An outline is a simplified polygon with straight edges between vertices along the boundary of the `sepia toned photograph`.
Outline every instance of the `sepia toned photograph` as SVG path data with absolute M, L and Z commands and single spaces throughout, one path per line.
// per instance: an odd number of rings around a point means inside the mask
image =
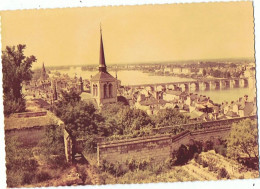
M 8 188 L 20 188 L 91 185 L 128 184 L 231 180 L 259 178 L 259 158 L 257 109 L 254 16 L 253 2 L 247 1 L 222 2 L 113 6 L 43 9 L 13 10 L 1 11 L 2 75 L 6 181 Z

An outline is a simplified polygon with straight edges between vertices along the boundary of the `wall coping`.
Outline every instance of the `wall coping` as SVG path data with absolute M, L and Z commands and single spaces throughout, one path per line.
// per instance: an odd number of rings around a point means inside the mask
M 101 148 L 105 148 L 119 146 L 127 145 L 132 144 L 143 143 L 152 142 L 160 140 L 164 140 L 171 139 L 172 136 L 168 134 L 163 135 L 154 136 L 146 137 L 140 137 L 132 139 L 119 140 L 117 141 L 105 142 L 97 143 L 98 147 Z

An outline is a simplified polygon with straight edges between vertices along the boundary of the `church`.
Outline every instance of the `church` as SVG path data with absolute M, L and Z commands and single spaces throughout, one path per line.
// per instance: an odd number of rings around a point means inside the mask
M 94 98 L 99 108 L 106 104 L 115 103 L 117 102 L 117 94 L 118 80 L 108 73 L 106 64 L 105 59 L 104 48 L 103 46 L 102 31 L 100 27 L 100 47 L 99 62 L 98 73 L 91 78 L 90 80 L 91 88 L 91 92 L 92 98 Z

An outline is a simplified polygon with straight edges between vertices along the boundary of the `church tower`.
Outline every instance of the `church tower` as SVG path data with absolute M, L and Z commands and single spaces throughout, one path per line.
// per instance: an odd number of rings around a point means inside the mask
M 46 80 L 48 77 L 47 72 L 46 74 L 46 70 L 43 62 L 41 74 L 41 78 L 42 80 Z
M 117 102 L 117 79 L 115 78 L 107 72 L 107 66 L 106 68 L 104 49 L 103 45 L 102 32 L 101 27 L 100 29 L 100 45 L 99 64 L 99 69 L 98 67 L 99 72 L 94 76 L 91 79 L 91 92 L 92 96 L 96 101 L 99 107 L 105 104 L 108 104 Z

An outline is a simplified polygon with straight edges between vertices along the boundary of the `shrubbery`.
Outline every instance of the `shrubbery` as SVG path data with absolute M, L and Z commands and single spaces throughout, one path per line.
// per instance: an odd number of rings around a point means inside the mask
M 218 178 L 225 178 L 229 179 L 230 177 L 226 169 L 225 168 L 221 168 L 220 170 L 219 168 Z
M 112 175 L 116 177 L 118 177 L 122 176 L 127 173 L 131 172 L 142 171 L 148 171 L 153 173 L 157 175 L 168 170 L 173 166 L 173 162 L 172 159 L 168 159 L 165 161 L 161 163 L 157 163 L 153 162 L 152 161 L 151 159 L 143 160 L 138 160 L 130 159 L 132 160 L 128 160 L 124 165 L 117 162 L 115 163 L 110 163 L 106 161 L 103 161 L 99 167 L 99 170 L 102 172 L 107 172 Z
M 33 180 L 34 175 L 37 173 L 38 164 L 36 160 L 31 158 L 33 157 L 32 149 L 27 149 L 23 148 L 16 137 L 5 138 L 6 146 L 6 161 L 7 183 L 8 187 L 14 187 L 26 184 L 30 184 Z

